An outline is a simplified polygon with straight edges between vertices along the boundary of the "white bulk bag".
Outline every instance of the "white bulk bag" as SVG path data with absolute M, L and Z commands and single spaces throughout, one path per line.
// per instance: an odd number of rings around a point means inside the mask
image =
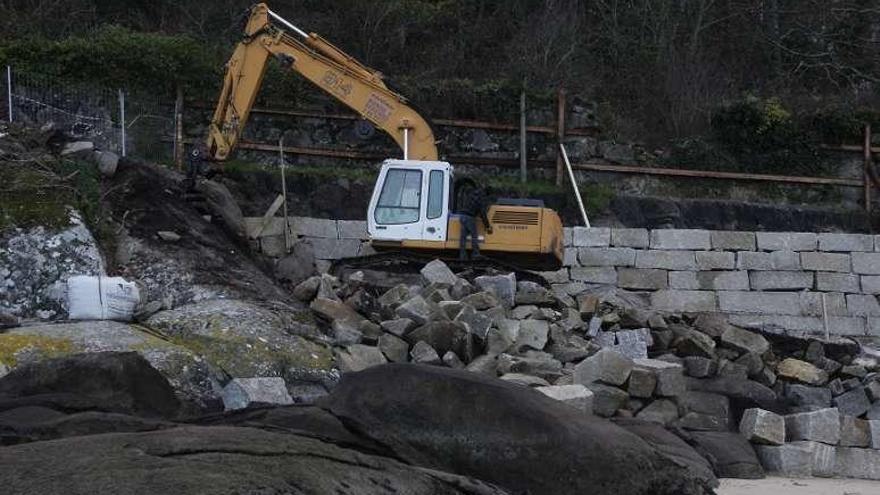
M 73 276 L 68 279 L 68 296 L 69 318 L 76 320 L 107 320 L 130 321 L 135 310 L 140 301 L 140 294 L 136 284 L 119 277 L 83 276 Z

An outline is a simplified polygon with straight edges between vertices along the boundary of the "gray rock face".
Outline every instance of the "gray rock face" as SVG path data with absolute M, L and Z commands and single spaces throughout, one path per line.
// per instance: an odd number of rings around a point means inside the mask
M 601 493 L 663 494 L 678 491 L 689 494 L 703 491 L 697 486 L 714 485 L 714 481 L 701 478 L 697 481 L 690 472 L 664 457 L 639 438 L 606 421 L 595 418 L 524 387 L 487 378 L 477 374 L 434 367 L 391 365 L 344 378 L 326 404 L 335 416 L 393 450 L 395 454 L 406 461 L 437 469 L 455 466 L 456 471 L 501 485 L 512 492 L 552 493 L 561 495 L 590 492 Z M 427 398 L 445 407 L 423 407 Z M 466 437 L 449 433 L 463 430 L 473 432 Z M 512 435 L 496 435 L 496 431 L 509 431 Z M 362 393 L 366 389 L 373 391 L 368 395 Z
M 224 406 L 227 411 L 243 409 L 255 404 L 270 404 L 285 405 L 292 404 L 293 400 L 287 390 L 284 380 L 279 377 L 261 377 L 259 378 L 236 378 L 224 387 L 222 395 Z
M 623 385 L 628 378 L 633 368 L 633 361 L 630 359 L 610 349 L 603 349 L 595 354 L 587 358 L 575 367 L 574 374 L 574 383 L 590 386 L 588 385 L 595 382 L 601 382 L 614 385 Z
M 169 493 L 192 495 L 205 493 L 206 487 L 222 488 L 231 493 L 290 492 L 292 479 L 301 493 L 328 495 L 354 487 L 374 487 L 377 479 L 382 479 L 383 490 L 421 495 L 505 495 L 504 491 L 476 481 L 446 473 L 419 469 L 388 458 L 347 449 L 313 438 L 252 428 L 221 426 L 184 426 L 160 431 L 66 438 L 55 442 L 43 442 L 0 448 L 0 477 L 6 481 L 5 493 L 12 495 L 38 493 L 49 495 L 75 493 L 97 493 L 106 490 L 108 480 L 112 480 L 114 493 Z M 36 467 L 54 465 L 51 471 Z
M 766 410 L 755 408 L 745 410 L 739 426 L 740 433 L 749 441 L 753 443 L 772 445 L 781 445 L 785 443 L 786 434 L 785 431 L 785 421 L 783 417 Z
M 292 328 L 305 325 L 297 322 L 303 315 L 284 308 L 270 309 L 250 302 L 234 300 L 208 300 L 157 313 L 147 320 L 147 325 L 160 331 L 181 345 L 197 349 L 208 362 L 224 370 L 233 377 L 281 376 L 291 387 L 298 382 L 330 384 L 336 379 L 331 351 L 327 347 L 290 332 Z M 345 305 L 334 301 L 316 299 L 312 304 L 312 308 L 319 308 L 327 318 L 360 321 L 362 317 Z
M 136 351 L 167 379 L 181 399 L 200 408 L 210 408 L 212 403 L 219 401 L 220 383 L 226 379 L 221 370 L 204 357 L 179 344 L 172 343 L 145 332 L 138 326 L 109 321 L 86 322 L 38 325 L 32 325 L 11 329 L 0 335 L 0 348 L 19 349 L 11 354 L 17 364 L 13 368 L 31 364 L 37 365 L 46 358 L 84 352 L 97 352 L 110 351 L 119 352 Z
M 819 442 L 835 446 L 840 441 L 840 414 L 836 408 L 829 408 L 816 411 L 793 414 L 785 416 L 785 426 L 787 441 L 793 441 L 802 440 Z

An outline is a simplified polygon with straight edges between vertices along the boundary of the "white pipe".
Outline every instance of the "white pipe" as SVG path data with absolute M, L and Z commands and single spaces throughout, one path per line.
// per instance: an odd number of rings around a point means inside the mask
M 119 96 L 120 112 L 121 145 L 121 156 L 124 157 L 126 156 L 126 127 L 125 104 L 125 99 L 124 92 L 121 88 L 118 91 Z
M 566 164 L 570 180 L 575 193 L 578 204 L 583 217 L 584 223 L 587 228 L 591 227 L 584 207 L 579 189 L 566 151 L 564 146 L 561 142 L 559 145 L 565 164 Z
M 404 160 L 408 160 L 408 148 L 409 132 L 409 128 L 405 127 L 403 128 L 404 134 L 404 145 L 403 149 L 404 155 Z
M 309 37 L 307 33 L 297 27 L 271 10 L 268 10 L 268 14 L 273 18 L 280 22 L 301 36 L 305 38 Z
M 12 71 L 11 66 L 7 66 L 7 76 L 8 110 L 8 120 L 11 124 L 13 121 L 13 117 L 12 94 Z

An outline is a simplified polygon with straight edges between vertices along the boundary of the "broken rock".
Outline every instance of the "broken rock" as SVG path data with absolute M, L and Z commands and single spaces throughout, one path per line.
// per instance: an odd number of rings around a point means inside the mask
M 405 341 L 394 335 L 389 333 L 386 333 L 379 337 L 378 344 L 379 348 L 389 361 L 397 363 L 407 362 L 409 351 L 409 346 Z
M 777 368 L 777 374 L 781 377 L 801 382 L 810 385 L 820 386 L 828 383 L 828 374 L 824 371 L 809 363 L 792 358 L 787 358 L 780 363 Z
M 516 340 L 516 344 L 517 348 L 527 347 L 538 350 L 542 350 L 548 341 L 549 326 L 546 321 L 538 320 L 524 320 L 520 322 Z
M 284 379 L 277 377 L 260 377 L 256 378 L 236 378 L 231 381 L 223 388 L 222 398 L 226 411 L 243 409 L 256 404 L 271 404 L 288 405 L 294 403 L 288 392 Z
M 451 288 L 457 282 L 458 278 L 442 260 L 434 260 L 424 266 L 421 271 L 422 277 L 430 284 L 436 284 Z
M 733 326 L 729 326 L 721 336 L 721 343 L 742 353 L 753 353 L 760 356 L 770 349 L 770 343 L 760 334 Z
M 601 382 L 619 386 L 624 384 L 628 378 L 633 368 L 633 361 L 630 359 L 610 349 L 603 349 L 595 354 L 587 358 L 575 367 L 574 374 L 574 383 L 581 384 L 587 386 L 592 383 L 597 382 Z
M 781 445 L 785 443 L 785 419 L 781 416 L 766 410 L 756 408 L 752 408 L 745 411 L 739 425 L 739 431 L 749 442 L 753 443 L 769 445 Z
M 436 350 L 427 343 L 423 341 L 418 341 L 413 347 L 410 352 L 413 362 L 425 364 L 440 364 L 441 359 Z
M 679 396 L 685 393 L 686 389 L 686 383 L 682 366 L 678 364 L 652 359 L 637 359 L 633 361 L 635 368 L 645 370 L 655 375 L 657 383 L 656 390 L 656 395 L 667 397 Z
M 543 305 L 552 303 L 553 299 L 552 293 L 537 283 L 529 281 L 522 281 L 517 284 L 517 291 L 515 297 L 515 303 L 519 305 L 522 304 L 528 304 Z
M 563 385 L 540 387 L 535 389 L 549 397 L 567 404 L 585 413 L 589 414 L 593 414 L 593 393 L 588 389 L 582 385 Z
M 820 442 L 835 446 L 840 441 L 840 417 L 839 412 L 835 407 L 816 411 L 798 413 L 785 416 L 785 426 L 787 441 L 794 441 L 803 440 Z
M 517 287 L 515 274 L 511 273 L 506 275 L 488 276 L 483 276 L 477 277 L 474 281 L 477 286 L 482 290 L 492 292 L 505 307 L 512 308 L 515 304 L 516 289 Z
M 344 350 L 337 351 L 338 364 L 343 372 L 357 372 L 375 366 L 387 363 L 386 359 L 379 348 L 360 344 L 347 345 Z
M 667 425 L 678 419 L 678 408 L 673 401 L 665 399 L 658 399 L 640 411 L 635 418 L 647 421 Z

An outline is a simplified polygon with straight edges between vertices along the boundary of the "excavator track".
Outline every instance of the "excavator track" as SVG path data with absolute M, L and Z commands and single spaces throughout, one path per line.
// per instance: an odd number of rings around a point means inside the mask
M 420 274 L 420 270 L 428 263 L 436 259 L 440 259 L 447 264 L 452 271 L 463 278 L 470 280 L 483 275 L 500 275 L 514 273 L 518 281 L 532 281 L 550 289 L 547 280 L 537 273 L 497 259 L 485 257 L 464 261 L 451 257 L 447 258 L 401 251 L 392 251 L 371 255 L 337 260 L 331 266 L 330 273 L 344 280 L 357 271 L 363 272 L 371 284 L 390 288 L 400 283 L 416 283 Z

